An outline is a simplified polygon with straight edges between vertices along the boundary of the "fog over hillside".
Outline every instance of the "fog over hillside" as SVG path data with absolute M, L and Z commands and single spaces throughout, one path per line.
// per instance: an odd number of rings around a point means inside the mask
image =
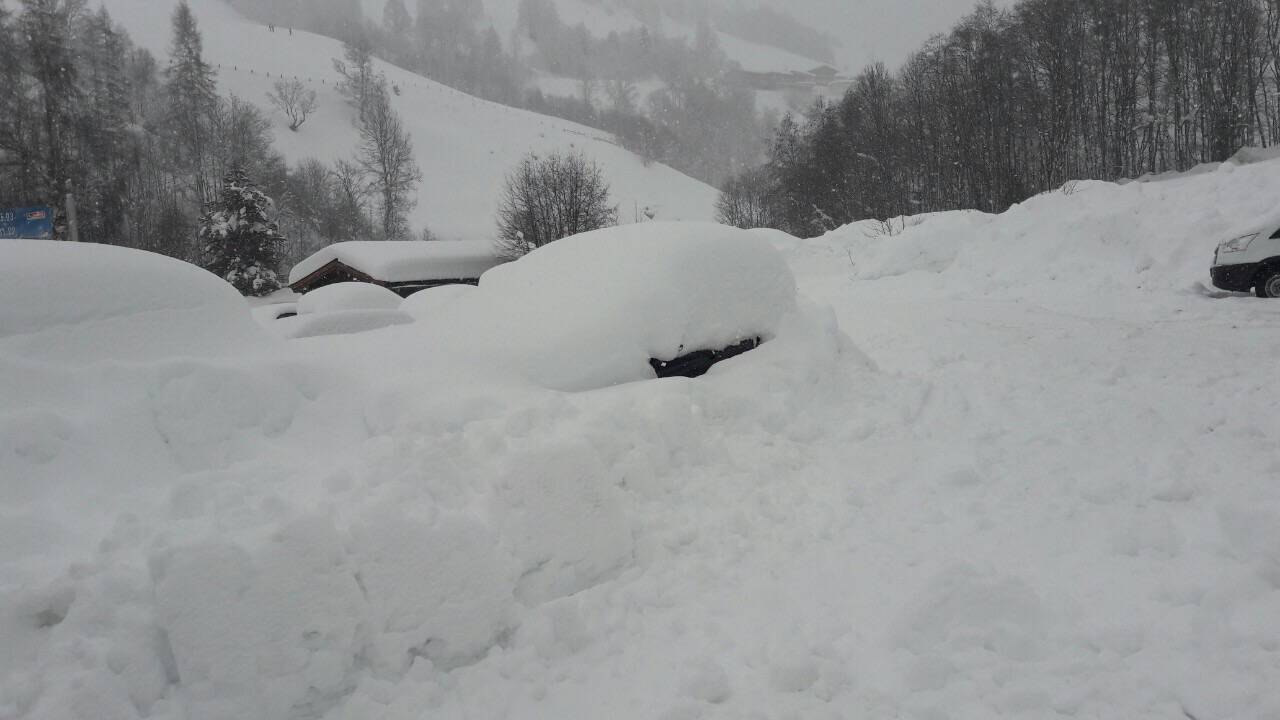
M 823 30 L 839 39 L 840 45 L 836 49 L 836 63 L 845 69 L 855 72 L 863 66 L 875 62 L 882 62 L 891 67 L 899 65 L 931 35 L 944 32 L 977 5 L 976 0 L 760 0 L 762 5 L 784 10 L 806 24 Z M 996 0 L 996 7 L 1008 7 L 1011 3 L 1007 0 Z

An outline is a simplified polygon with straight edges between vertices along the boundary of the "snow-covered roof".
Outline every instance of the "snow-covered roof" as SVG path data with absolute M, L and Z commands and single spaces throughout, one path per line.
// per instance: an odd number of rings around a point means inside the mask
M 485 241 L 347 241 L 333 244 L 317 252 L 295 265 L 289 275 L 289 283 L 295 283 L 336 260 L 377 280 L 394 283 L 428 280 L 473 279 L 501 262 L 497 257 L 492 243 Z

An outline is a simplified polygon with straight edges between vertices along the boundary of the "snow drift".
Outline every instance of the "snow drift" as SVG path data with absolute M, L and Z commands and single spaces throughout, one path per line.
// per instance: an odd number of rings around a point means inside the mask
M 928 214 L 890 221 L 855 223 L 808 242 L 783 241 L 790 260 L 824 274 L 837 267 L 859 281 L 895 277 L 895 283 L 911 284 L 921 296 L 954 295 L 1039 298 L 1078 293 L 1086 288 L 1100 299 L 1147 292 L 1201 292 L 1209 283 L 1209 268 L 1217 242 L 1240 235 L 1276 215 L 1276 198 L 1280 196 L 1280 177 L 1274 161 L 1251 162 L 1254 154 L 1242 153 L 1240 159 L 1223 163 L 1203 173 L 1155 181 L 1120 184 L 1086 180 L 1037 196 L 998 215 L 967 211 Z
M 780 234 L 654 226 L 660 237 L 600 235 L 571 254 L 551 248 L 505 267 L 477 288 L 425 295 L 412 323 L 349 335 L 274 341 L 248 323 L 225 342 L 258 351 L 211 354 L 187 322 L 156 322 L 157 335 L 122 361 L 109 348 L 63 364 L 32 354 L 28 337 L 106 338 L 114 317 L 84 315 L 88 297 L 1 286 L 7 326 L 27 328 L 0 343 L 0 717 L 170 719 L 666 718 L 815 717 L 989 718 L 1267 718 L 1280 716 L 1279 432 L 1274 417 L 1280 337 L 1274 302 L 1202 291 L 1215 240 L 1269 212 L 1279 189 L 1273 161 L 1132 187 L 1093 183 L 1034 199 L 1000 216 L 950 214 L 913 218 L 887 236 L 863 224 L 806 243 Z M 641 356 L 748 331 L 773 333 L 771 340 L 700 378 L 626 383 L 573 393 L 543 387 L 625 376 Z M 198 280 L 143 254 L 111 250 L 120 272 L 156 287 L 176 287 L 217 318 L 242 301 Z M 626 349 L 579 377 L 538 372 L 563 349 L 585 349 L 594 336 Z M 529 333 L 560 342 L 547 354 L 488 310 L 536 319 L 560 307 L 569 321 Z M 46 262 L 50 287 L 90 287 L 95 263 Z M 684 298 L 714 305 L 731 296 L 741 302 L 702 316 Z M 501 362 L 478 351 L 511 336 Z M 781 249 L 794 274 L 781 274 L 768 242 Z M 620 320 L 597 329 L 588 309 Z M 168 291 L 145 306 L 175 307 Z
M 508 642 L 529 611 L 625 574 L 638 562 L 634 508 L 717 441 L 696 419 L 706 406 L 723 418 L 763 380 L 804 388 L 832 369 L 842 345 L 828 313 L 797 313 L 794 282 L 775 250 L 723 228 L 653 225 L 566 242 L 504 268 L 500 277 L 440 303 L 429 316 L 461 329 L 468 317 L 496 325 L 474 327 L 470 344 L 456 347 L 428 321 L 351 335 L 280 342 L 260 330 L 244 301 L 214 277 L 174 261 L 131 250 L 53 243 L 6 245 L 4 299 L 7 338 L 0 339 L 5 401 L 0 413 L 0 508 L 6 552 L 0 560 L 0 640 L 10 651 L 0 667 L 0 709 L 7 718 L 321 717 L 376 697 L 376 688 L 416 674 L 438 675 L 473 665 Z M 545 324 L 541 336 L 585 343 L 592 330 L 632 326 L 612 335 L 637 361 L 653 351 L 756 332 L 777 339 L 719 373 L 724 408 L 684 380 L 595 400 L 549 392 L 497 364 L 474 361 L 511 327 L 477 313 L 523 299 L 545 300 L 524 319 Z M 400 310 L 352 310 L 379 302 L 338 286 L 328 299 L 299 300 L 300 317 L 262 322 L 321 321 Z M 32 338 L 53 331 L 72 339 L 52 349 L 101 343 L 101 352 L 78 355 L 75 369 L 31 364 Z M 516 343 L 506 350 L 524 369 L 533 345 Z M 117 335 L 121 317 L 148 332 Z M 15 280 L 30 269 L 40 270 L 40 283 Z M 583 281 L 556 294 L 550 291 L 572 277 Z M 116 279 L 94 285 L 104 266 Z M 608 375 L 617 360 L 591 366 Z M 85 288 L 82 292 L 50 293 L 43 288 Z M 549 327 L 563 310 L 565 328 Z

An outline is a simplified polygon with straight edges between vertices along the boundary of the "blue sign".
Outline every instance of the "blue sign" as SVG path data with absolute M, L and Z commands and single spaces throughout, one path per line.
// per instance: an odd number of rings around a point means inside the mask
M 46 206 L 39 207 L 0 209 L 0 239 L 51 239 L 53 235 L 53 227 L 54 213 L 52 208 Z

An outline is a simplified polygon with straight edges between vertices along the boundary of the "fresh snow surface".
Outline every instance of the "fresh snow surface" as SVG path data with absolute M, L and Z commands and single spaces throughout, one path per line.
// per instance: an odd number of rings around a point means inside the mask
M 402 301 L 401 297 L 394 292 L 382 286 L 360 282 L 342 282 L 318 288 L 302 295 L 297 304 L 297 314 L 310 314 L 349 310 L 384 310 L 397 309 Z
M 405 282 L 423 280 L 469 279 L 476 278 L 500 262 L 491 241 L 348 241 L 333 244 L 311 255 L 294 266 L 289 275 L 289 283 L 297 282 L 335 259 L 376 279 L 388 282 Z
M 374 64 L 401 93 L 391 98 L 410 135 L 424 178 L 418 187 L 417 205 L 410 218 L 414 228 L 428 227 L 445 240 L 481 240 L 494 235 L 494 216 L 505 176 L 527 152 L 579 151 L 600 165 L 624 218 L 632 218 L 632 208 L 650 208 L 665 220 L 710 220 L 714 215 L 715 189 L 663 165 L 644 163 L 639 157 L 621 148 L 609 134 L 570 122 L 481 100 L 378 60 Z M 236 95 L 258 105 L 275 123 L 275 146 L 291 163 L 311 156 L 329 163 L 354 157 L 359 141 L 354 114 L 337 92 L 332 60 L 343 56 L 341 43 L 329 38 L 281 27 L 274 33 L 243 18 L 220 0 L 188 0 L 203 35 L 205 59 L 218 71 L 219 93 Z M 171 41 L 170 17 L 178 0 L 103 0 L 103 5 L 139 45 L 152 51 L 163 66 Z M 279 79 L 296 77 L 318 93 L 318 110 L 298 132 L 289 132 L 287 118 L 273 110 L 265 97 Z
M 249 323 L 220 331 L 214 353 L 192 317 L 223 317 L 237 299 L 151 255 L 91 247 L 4 250 L 0 367 L 0 718 L 432 720 L 610 718 L 990 718 L 1259 719 L 1280 717 L 1280 430 L 1275 421 L 1280 304 L 1204 288 L 1214 243 L 1271 211 L 1280 192 L 1277 163 L 1261 162 L 1159 183 L 1088 184 L 1038 197 L 998 216 L 956 213 L 908 219 L 895 235 L 863 223 L 809 242 L 760 231 L 719 247 L 725 268 L 765 261 L 760 242 L 779 248 L 803 293 L 767 343 L 697 378 L 639 382 L 579 393 L 552 391 L 497 363 L 480 363 L 435 320 L 349 335 L 275 341 Z M 508 293 L 525 268 L 578 264 L 575 255 L 535 252 L 440 308 L 443 316 L 466 312 L 486 293 Z M 608 294 L 592 301 L 644 338 L 660 323 Z M 153 319 L 144 349 L 121 361 L 105 344 L 143 337 L 114 327 L 122 318 Z M 624 283 L 628 297 L 652 267 L 640 262 Z M 67 344 L 37 343 L 51 332 Z

